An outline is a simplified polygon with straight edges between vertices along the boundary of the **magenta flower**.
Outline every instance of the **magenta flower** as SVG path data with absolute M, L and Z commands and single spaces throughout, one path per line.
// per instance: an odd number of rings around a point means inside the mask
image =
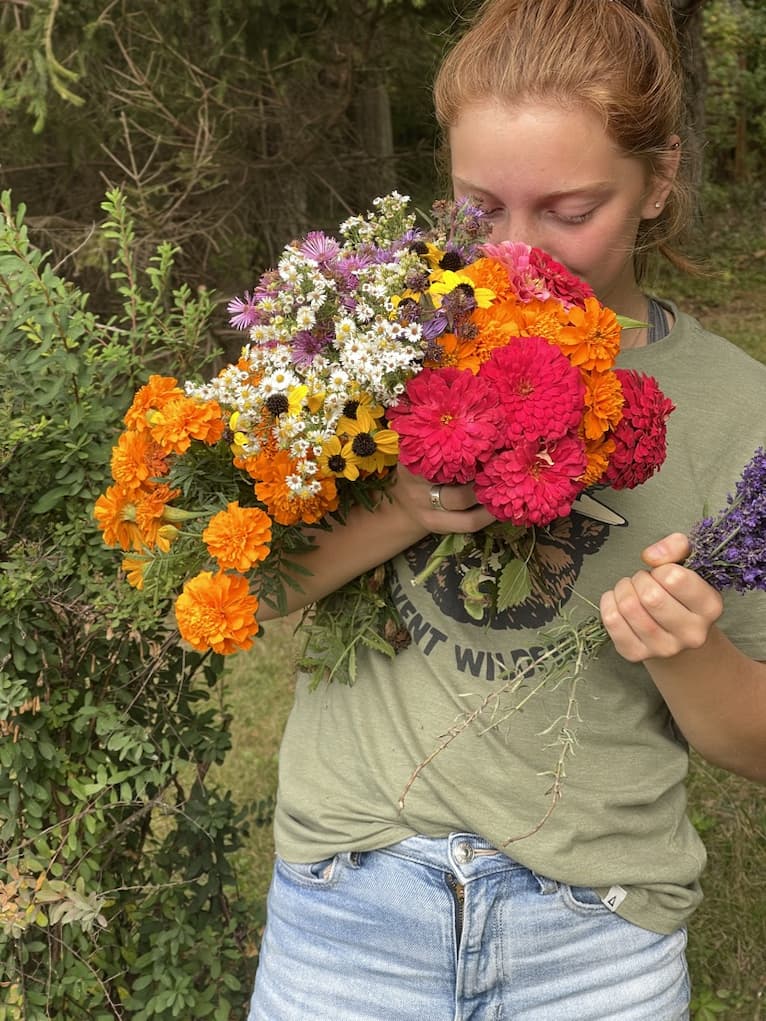
M 573 502 L 581 488 L 579 480 L 586 468 L 587 460 L 583 443 L 578 437 L 566 436 L 548 443 L 524 442 L 494 455 L 477 474 L 475 481 L 476 498 L 497 518 L 524 527 L 548 524 L 555 519 L 569 514 Z
M 664 461 L 666 454 L 666 419 L 674 409 L 672 401 L 665 397 L 654 378 L 633 370 L 615 369 L 621 384 L 625 401 L 622 418 L 613 434 L 616 446 L 601 481 L 615 489 L 630 489 L 642 484 L 654 474 Z
M 559 438 L 577 427 L 583 417 L 585 388 L 579 371 L 558 348 L 539 337 L 513 338 L 506 346 L 495 349 L 489 359 L 480 368 L 479 376 L 488 381 L 497 393 L 504 416 L 504 439 L 511 444 L 524 440 L 535 442 L 540 436 L 550 440 Z
M 467 483 L 474 478 L 478 463 L 491 454 L 498 439 L 499 406 L 491 385 L 468 371 L 450 367 L 436 370 L 424 369 L 407 383 L 406 391 L 396 406 L 389 409 L 388 418 L 391 428 L 399 434 L 399 461 L 414 473 L 438 483 Z

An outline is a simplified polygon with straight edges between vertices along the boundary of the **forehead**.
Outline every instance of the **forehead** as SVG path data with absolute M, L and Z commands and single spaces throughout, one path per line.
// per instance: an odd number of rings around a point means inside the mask
M 492 99 L 466 107 L 450 130 L 449 138 L 452 173 L 456 183 L 497 194 L 499 188 L 525 192 L 563 193 L 588 188 L 619 185 L 623 181 L 644 175 L 643 165 L 636 159 L 625 156 L 607 133 L 601 121 L 594 112 L 581 106 L 564 107 L 551 103 L 528 103 L 510 106 Z

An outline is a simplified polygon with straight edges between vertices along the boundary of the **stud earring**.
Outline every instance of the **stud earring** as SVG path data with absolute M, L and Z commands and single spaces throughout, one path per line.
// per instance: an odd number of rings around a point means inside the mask
M 654 203 L 655 209 L 658 209 L 658 211 L 661 207 L 661 203 L 658 201 Z

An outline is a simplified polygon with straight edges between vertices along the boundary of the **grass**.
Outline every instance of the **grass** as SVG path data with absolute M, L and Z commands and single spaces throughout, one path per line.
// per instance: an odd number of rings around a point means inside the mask
M 693 1017 L 697 1021 L 766 1021 L 766 800 L 763 788 L 693 759 L 689 782 L 690 813 L 708 848 L 709 860 L 703 883 L 706 898 L 691 924 L 688 954 L 694 990 Z M 265 898 L 271 872 L 273 849 L 270 821 L 275 793 L 280 736 L 293 698 L 294 620 L 267 623 L 263 638 L 251 653 L 236 657 L 224 678 L 224 696 L 231 708 L 233 748 L 216 778 L 246 810 L 250 821 L 243 848 L 238 852 L 235 863 L 252 919 L 251 950 L 254 960 L 265 917 Z M 751 225 L 761 222 L 757 213 L 718 207 L 710 215 L 697 253 L 708 263 L 707 275 L 698 279 L 664 271 L 651 284 L 658 294 L 673 296 L 684 309 L 699 318 L 706 327 L 727 337 L 766 363 L 766 333 L 762 325 L 766 303 L 766 237 L 757 234 Z

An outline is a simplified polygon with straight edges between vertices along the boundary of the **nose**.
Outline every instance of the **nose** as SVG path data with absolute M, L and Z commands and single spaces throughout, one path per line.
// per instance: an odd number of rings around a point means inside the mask
M 492 229 L 491 240 L 498 243 L 503 241 L 522 242 L 533 247 L 537 246 L 542 247 L 539 231 L 530 217 L 520 212 L 507 212 L 504 216 L 494 221 Z

